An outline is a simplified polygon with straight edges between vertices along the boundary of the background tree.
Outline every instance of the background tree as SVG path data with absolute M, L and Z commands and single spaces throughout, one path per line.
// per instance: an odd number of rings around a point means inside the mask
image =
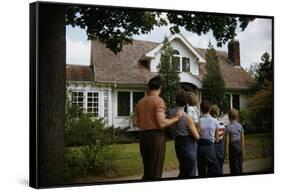
M 213 31 L 214 36 L 220 45 L 235 36 L 235 30 L 239 20 L 241 30 L 244 30 L 253 18 L 244 16 L 236 17 L 225 15 L 213 15 L 176 11 L 167 14 L 167 19 L 161 17 L 161 13 L 156 11 L 130 10 L 126 8 L 109 8 L 89 6 L 78 6 L 63 4 L 59 4 L 44 2 L 37 2 L 30 5 L 34 14 L 30 14 L 31 21 L 34 23 L 40 23 L 39 31 L 34 32 L 31 28 L 31 38 L 37 32 L 39 33 L 39 49 L 36 45 L 36 41 L 33 45 L 39 50 L 39 63 L 40 67 L 39 74 L 42 78 L 38 81 L 40 88 L 40 100 L 42 104 L 40 106 L 39 118 L 44 118 L 38 127 L 41 136 L 40 141 L 41 150 L 45 150 L 40 155 L 40 177 L 39 183 L 42 185 L 56 185 L 61 181 L 63 172 L 64 148 L 64 132 L 65 84 L 66 62 L 65 51 L 66 47 L 65 36 L 65 25 L 69 24 L 73 26 L 77 26 L 86 29 L 88 38 L 92 40 L 98 40 L 105 44 L 108 48 L 117 53 L 122 50 L 123 45 L 131 43 L 134 35 L 150 33 L 154 26 L 168 25 L 168 20 L 171 25 L 170 29 L 172 33 L 179 32 L 179 26 L 183 27 L 188 31 L 194 32 L 198 34 L 205 34 L 209 31 Z M 39 22 L 35 22 L 32 17 L 35 17 L 36 9 L 40 10 L 38 12 Z M 43 101 L 49 104 L 44 106 Z M 33 30 L 38 30 L 35 26 Z
M 255 65 L 251 65 L 250 70 L 249 68 L 248 72 L 255 80 L 257 82 L 252 85 L 252 90 L 253 92 L 257 92 L 258 90 L 262 89 L 265 84 L 269 82 L 272 82 L 273 78 L 273 66 L 271 58 L 269 54 L 270 53 L 265 52 L 261 57 L 261 62 Z
M 160 63 L 158 66 L 158 73 L 161 77 L 163 81 L 163 85 L 162 90 L 160 95 L 164 100 L 168 108 L 173 104 L 174 100 L 174 98 L 180 89 L 180 79 L 176 70 L 176 65 L 175 60 L 173 56 L 173 49 L 168 41 L 169 40 L 166 36 L 163 42 L 164 44 L 161 50 L 161 54 Z
M 203 80 L 203 98 L 208 100 L 213 104 L 217 104 L 222 110 L 225 96 L 225 84 L 220 68 L 218 61 L 218 57 L 215 50 L 213 46 L 212 46 L 210 42 L 207 50 L 205 54 L 206 62 L 206 67 L 205 65 L 206 71 L 207 73 L 204 75 Z
M 253 126 L 256 132 L 271 131 L 273 122 L 273 91 L 272 87 L 273 79 L 273 66 L 272 61 L 269 54 L 266 51 L 261 57 L 261 62 L 250 69 L 252 75 L 256 82 L 252 87 L 252 96 L 250 99 L 247 112 L 246 111 L 247 120 L 248 124 Z

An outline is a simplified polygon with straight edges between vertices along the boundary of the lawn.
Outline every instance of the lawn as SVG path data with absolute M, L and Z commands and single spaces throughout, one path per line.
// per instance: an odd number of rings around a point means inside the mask
M 142 164 L 141 157 L 139 151 L 139 143 L 135 143 L 131 144 L 124 144 L 112 145 L 119 147 L 121 151 L 117 157 L 115 162 L 118 173 L 115 173 L 115 177 L 127 176 L 132 175 L 136 175 L 142 173 Z M 272 134 L 251 134 L 245 136 L 245 155 L 244 159 L 248 160 L 249 159 L 255 159 L 265 157 L 270 157 L 272 154 Z M 174 147 L 174 141 L 171 140 L 166 142 L 166 154 L 164 168 L 166 170 L 174 169 L 178 168 L 178 162 L 176 158 Z
M 115 149 L 120 150 L 114 161 L 115 171 L 110 173 L 105 176 L 98 176 L 89 174 L 86 176 L 79 178 L 78 177 L 78 181 L 83 181 L 89 177 L 90 180 L 94 179 L 113 178 L 141 175 L 142 173 L 142 162 L 139 150 L 139 143 L 133 143 L 131 144 L 120 144 L 110 145 Z M 273 149 L 272 142 L 272 134 L 251 134 L 245 136 L 245 153 L 244 160 L 255 159 L 265 157 L 271 157 Z M 174 147 L 174 140 L 170 140 L 166 142 L 166 153 L 164 166 L 164 170 L 178 169 L 178 162 L 176 158 Z M 79 149 L 78 147 L 75 148 Z

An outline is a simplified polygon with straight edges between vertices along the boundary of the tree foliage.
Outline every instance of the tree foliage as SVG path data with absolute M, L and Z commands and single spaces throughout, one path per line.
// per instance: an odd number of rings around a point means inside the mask
M 71 6 L 67 8 L 66 20 L 66 24 L 80 27 L 86 30 L 89 39 L 94 40 L 98 40 L 105 44 L 107 48 L 111 49 L 115 54 L 121 51 L 123 46 L 133 42 L 133 35 L 146 34 L 152 31 L 155 27 L 164 26 L 168 26 L 172 34 L 176 33 L 180 33 L 180 27 L 182 27 L 186 30 L 195 33 L 199 35 L 209 33 L 207 32 L 212 31 L 213 35 L 217 41 L 217 45 L 220 46 L 229 40 L 234 38 L 236 34 L 235 30 L 238 24 L 242 31 L 246 28 L 249 22 L 254 20 L 254 18 L 249 16 L 240 16 L 218 15 L 203 13 L 197 13 L 177 11 L 169 12 L 169 13 L 153 11 L 146 11 L 141 9 L 133 10 L 122 8 L 88 7 L 90 6 Z
M 267 52 L 262 55 L 260 63 L 254 67 L 252 67 L 252 73 L 256 82 L 252 89 L 252 96 L 249 101 L 248 109 L 247 114 L 249 122 L 257 128 L 256 131 L 268 131 L 272 130 L 272 126 L 273 122 L 272 120 L 273 116 L 273 91 L 272 87 L 273 77 L 273 66 L 272 61 L 269 54 Z
M 158 66 L 158 73 L 161 77 L 163 81 L 163 85 L 161 93 L 161 97 L 163 98 L 167 105 L 167 107 L 170 107 L 174 100 L 174 98 L 180 89 L 180 79 L 176 70 L 176 66 L 175 61 L 173 58 L 173 49 L 169 43 L 167 37 L 165 37 L 162 49 L 161 50 L 161 54 L 160 63 Z
M 207 73 L 204 75 L 203 80 L 203 98 L 208 100 L 213 104 L 217 104 L 222 110 L 225 94 L 225 84 L 220 68 L 218 61 L 218 56 L 217 58 L 216 52 L 211 43 L 209 43 L 209 47 L 206 52 L 205 54 L 206 60 L 206 64 L 205 68 Z
M 270 53 L 265 52 L 261 57 L 261 61 L 260 63 L 255 65 L 251 65 L 249 70 L 248 71 L 249 74 L 254 78 L 256 82 L 252 87 L 252 91 L 255 92 L 262 89 L 265 84 L 269 82 L 272 82 L 273 78 L 273 66 L 271 58 L 269 54 Z

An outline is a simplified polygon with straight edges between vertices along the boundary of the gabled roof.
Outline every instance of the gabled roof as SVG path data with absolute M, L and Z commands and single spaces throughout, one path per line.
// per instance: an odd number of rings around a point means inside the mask
M 148 66 L 140 62 L 142 56 L 159 46 L 159 43 L 146 41 L 134 40 L 132 44 L 125 45 L 120 53 L 115 54 L 104 46 L 105 45 L 97 41 L 92 41 L 92 66 L 67 65 L 67 81 L 92 81 L 100 83 L 122 84 L 135 85 L 146 85 L 150 78 L 158 74 L 150 71 Z M 248 89 L 254 81 L 248 73 L 241 67 L 234 66 L 234 65 L 228 58 L 227 52 L 221 51 L 217 51 L 217 53 L 222 74 L 225 80 L 226 88 L 235 90 Z M 202 81 L 203 77 L 206 72 L 205 67 L 206 64 L 199 64 L 199 71 L 200 75 L 193 75 L 197 78 Z M 196 52 L 200 54 L 201 57 L 205 58 L 206 49 L 195 48 Z
M 195 49 L 185 37 L 180 34 L 174 34 L 168 38 L 168 42 L 170 42 L 174 40 L 175 39 L 179 39 L 194 55 L 198 60 L 199 63 L 204 63 L 206 62 L 204 57 Z M 159 43 L 157 46 L 150 51 L 145 54 L 145 57 L 153 58 L 158 51 L 160 51 L 163 46 L 163 43 Z

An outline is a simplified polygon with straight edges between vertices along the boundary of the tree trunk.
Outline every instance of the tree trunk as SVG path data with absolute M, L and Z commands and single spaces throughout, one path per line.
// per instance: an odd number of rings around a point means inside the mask
M 49 186 L 63 184 L 64 158 L 64 133 L 65 111 L 65 95 L 66 67 L 66 52 L 65 29 L 65 6 L 57 4 L 49 4 L 39 3 L 39 50 L 38 79 L 39 84 L 38 88 L 39 96 L 38 95 L 39 104 L 38 111 L 39 115 L 38 119 L 39 141 L 39 186 Z

